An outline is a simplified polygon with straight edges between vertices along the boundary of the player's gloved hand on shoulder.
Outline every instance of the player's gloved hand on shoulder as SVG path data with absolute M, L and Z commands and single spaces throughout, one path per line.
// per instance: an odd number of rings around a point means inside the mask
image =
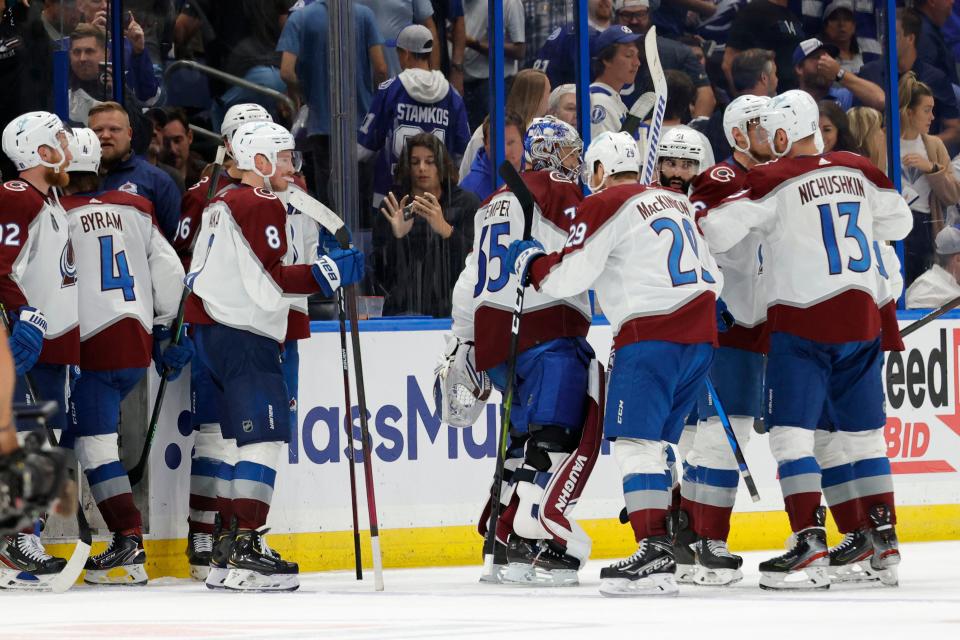
M 48 325 L 44 315 L 34 307 L 22 306 L 18 311 L 17 319 L 12 329 L 9 341 L 11 351 L 14 359 L 16 372 L 18 376 L 30 371 L 36 363 L 39 357 Z
M 329 297 L 339 288 L 351 285 L 362 280 L 364 273 L 364 254 L 355 248 L 345 249 L 337 249 L 330 250 L 326 255 L 319 258 L 312 266 L 312 274 L 320 286 L 323 294 Z
M 172 343 L 172 333 L 171 328 L 156 324 L 153 329 L 154 344 L 153 349 L 153 358 L 157 372 L 162 376 L 165 369 L 168 373 L 167 380 L 172 381 L 176 380 L 195 354 L 195 348 L 184 327 L 177 345 Z
M 328 254 L 332 251 L 341 248 L 340 243 L 335 236 L 335 235 L 325 228 L 321 226 L 320 228 L 318 242 L 318 258 Z M 350 243 L 352 246 L 352 235 L 347 228 L 347 234 L 350 239 Z
M 729 310 L 725 302 L 719 297 L 716 302 L 716 316 L 717 328 L 719 332 L 726 332 L 735 325 L 735 319 L 733 315 Z
M 514 240 L 511 244 L 508 249 L 506 261 L 512 272 L 518 274 L 524 284 L 528 284 L 529 269 L 535 259 L 546 254 L 543 245 L 535 239 L 527 240 Z

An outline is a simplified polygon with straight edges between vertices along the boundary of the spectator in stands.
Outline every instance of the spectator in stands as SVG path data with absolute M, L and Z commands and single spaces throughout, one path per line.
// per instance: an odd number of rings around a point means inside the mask
M 883 127 L 883 117 L 880 111 L 867 107 L 854 107 L 846 113 L 855 147 L 859 149 L 859 153 L 869 158 L 872 164 L 883 172 L 888 173 L 885 135 Z
M 872 58 L 865 59 L 864 62 L 880 57 L 883 53 L 878 36 L 878 26 L 881 8 L 886 6 L 886 0 L 852 0 L 853 12 L 856 29 L 857 43 L 865 57 L 868 53 Z M 823 33 L 828 13 L 832 11 L 835 4 L 841 4 L 851 2 L 849 0 L 794 0 L 788 0 L 787 6 L 795 15 L 800 16 L 803 29 L 805 34 L 812 35 Z M 903 4 L 902 0 L 898 0 L 897 5 Z
M 70 36 L 70 64 L 71 70 L 70 85 L 71 91 L 83 90 L 91 98 L 104 98 L 112 96 L 113 79 L 112 74 L 112 63 L 108 61 L 106 37 L 101 29 L 88 23 L 80 23 Z M 134 37 L 126 51 L 124 64 L 126 89 L 140 102 L 148 104 L 156 98 L 159 91 L 159 84 L 153 72 L 152 64 L 148 56 L 144 54 L 143 35 L 137 24 L 138 35 Z
M 163 130 L 164 156 L 170 165 L 174 167 L 184 184 L 192 186 L 198 182 L 207 163 L 197 152 L 192 150 L 193 138 L 193 132 L 190 128 L 188 119 L 185 112 L 179 108 L 174 107 L 166 109 L 168 118 Z
M 665 72 L 667 87 L 667 100 L 663 122 L 663 134 L 674 127 L 683 126 L 700 137 L 705 152 L 700 165 L 701 169 L 713 166 L 715 157 L 709 140 L 702 132 L 685 126 L 691 121 L 691 113 L 695 91 L 693 83 L 687 75 L 680 71 L 672 70 Z
M 960 111 L 952 84 L 945 72 L 927 63 L 920 59 L 917 47 L 921 30 L 921 20 L 919 14 L 911 9 L 897 9 L 896 23 L 897 31 L 896 43 L 898 70 L 901 80 L 907 71 L 912 71 L 918 80 L 931 89 L 935 99 L 934 122 L 931 131 L 937 135 L 950 150 L 960 144 Z M 886 70 L 886 61 L 877 60 L 866 64 L 861 69 L 860 76 L 881 86 L 885 86 Z
M 590 86 L 591 110 L 591 139 L 595 138 L 604 131 L 619 131 L 628 109 L 621 98 L 619 88 L 634 84 L 640 65 L 639 51 L 636 42 L 641 37 L 622 25 L 617 25 L 608 28 L 595 37 L 591 45 L 592 67 L 593 82 Z
M 434 16 L 433 20 L 436 27 L 438 43 L 450 42 L 450 46 L 437 46 L 440 53 L 440 69 L 448 79 L 453 87 L 462 95 L 464 90 L 463 64 L 464 58 L 466 37 L 464 13 L 462 0 L 432 0 Z
M 168 121 L 167 112 L 161 108 L 152 108 L 145 115 L 152 125 L 153 134 L 144 156 L 148 163 L 160 169 L 174 180 L 181 197 L 186 190 L 183 176 L 173 167 L 161 160 L 165 156 L 164 141 L 164 128 Z
M 493 153 L 490 144 L 490 120 L 488 116 L 481 127 L 484 145 L 479 151 L 471 166 L 470 171 L 464 175 L 460 182 L 460 188 L 475 194 L 480 201 L 484 201 L 494 190 L 494 168 L 491 160 Z M 509 112 L 505 116 L 504 157 L 519 171 L 521 167 L 523 152 L 523 133 L 525 129 L 522 118 L 516 113 Z
M 911 309 L 919 308 L 934 309 L 939 307 L 960 295 L 960 226 L 946 226 L 936 235 L 934 261 L 932 267 L 917 278 L 906 290 L 906 308 Z
M 396 181 L 397 191 L 389 193 L 381 208 L 382 218 L 374 227 L 374 272 L 377 290 L 385 296 L 384 315 L 428 315 L 445 317 L 451 314 L 451 294 L 467 254 L 471 250 L 474 230 L 473 220 L 480 202 L 475 195 L 456 186 L 454 165 L 442 142 L 431 134 L 423 133 L 408 139 L 397 168 Z
M 799 17 L 787 8 L 787 0 L 753 0 L 735 15 L 721 64 L 731 90 L 735 90 L 732 75 L 733 62 L 738 53 L 753 48 L 760 48 L 773 51 L 782 91 L 798 88 L 798 82 L 794 71 L 793 56 L 796 47 L 804 38 L 804 33 Z
M 942 29 L 951 15 L 954 4 L 953 0 L 916 0 L 913 4 L 921 19 L 921 29 L 919 37 L 916 42 L 916 46 L 920 60 L 944 72 L 953 85 L 960 85 L 956 59 L 952 51 L 945 41 Z
M 305 172 L 317 198 L 328 205 L 332 205 L 329 188 L 330 172 L 330 137 L 331 127 L 329 77 L 328 7 L 325 1 L 319 1 L 291 14 L 283 30 L 277 49 L 282 52 L 281 73 L 295 102 L 308 106 L 306 162 L 311 166 Z M 356 90 L 358 119 L 368 112 L 372 103 L 374 88 L 388 78 L 382 38 L 377 30 L 375 14 L 367 6 L 355 5 L 353 9 L 355 54 L 357 73 Z
M 88 127 L 94 131 L 100 141 L 102 149 L 101 171 L 105 175 L 101 186 L 105 190 L 118 190 L 137 194 L 150 200 L 154 207 L 160 228 L 168 240 L 172 241 L 179 219 L 180 194 L 173 180 L 161 170 L 151 165 L 143 158 L 135 154 L 131 146 L 132 132 L 129 116 L 123 106 L 115 102 L 109 101 L 98 104 L 90 110 Z
M 818 102 L 819 112 L 819 125 L 824 144 L 824 152 L 837 151 L 846 151 L 856 153 L 861 153 L 861 149 L 857 145 L 851 133 L 846 113 L 833 100 L 822 100 Z
M 601 31 L 607 28 L 613 24 L 613 0 L 588 0 L 588 26 L 595 31 Z
M 693 14 L 697 20 L 713 17 L 717 10 L 716 3 L 712 0 L 660 0 L 660 6 L 653 14 L 653 21 L 657 28 L 658 34 L 671 38 L 677 38 L 688 31 L 687 27 L 689 14 Z
M 174 7 L 174 0 L 124 0 L 123 8 L 133 13 L 145 33 L 146 50 L 154 65 L 159 65 L 166 60 L 169 55 L 173 40 L 173 30 L 176 14 Z M 177 5 L 182 3 L 177 0 Z
M 712 48 L 718 55 L 717 64 L 722 59 L 723 51 L 734 19 L 738 11 L 747 4 L 748 0 L 716 0 L 716 11 L 712 16 L 699 20 L 696 29 L 696 35 L 703 40 L 705 47 L 709 52 Z
M 370 109 L 361 123 L 358 139 L 358 158 L 362 163 L 375 159 L 373 207 L 378 207 L 392 184 L 395 171 L 407 139 L 420 133 L 430 133 L 446 143 L 451 161 L 460 163 L 470 137 L 463 98 L 453 89 L 440 71 L 429 69 L 429 61 L 434 47 L 431 32 L 423 25 L 409 25 L 400 32 L 396 45 L 403 70 L 399 76 L 384 84 L 378 89 Z
M 577 43 L 576 23 L 569 23 L 553 30 L 542 44 L 537 52 L 532 67 L 546 73 L 553 87 L 576 82 L 575 76 Z M 588 45 L 598 32 L 612 25 L 613 11 L 623 0 L 613 3 L 609 0 L 588 0 Z
M 578 116 L 577 109 L 576 88 L 576 84 L 563 84 L 554 89 L 549 96 L 547 113 L 577 128 Z
M 403 28 L 411 24 L 421 24 L 429 30 L 435 43 L 447 42 L 439 38 L 431 0 L 355 0 L 355 5 L 363 5 L 372 10 L 376 19 L 378 31 L 388 44 L 384 52 L 388 70 L 388 77 L 397 76 L 403 70 L 399 58 L 399 53 L 393 45 Z M 439 46 L 434 48 L 428 61 L 430 69 L 440 70 L 440 55 Z
M 466 51 L 464 57 L 464 97 L 467 107 L 468 122 L 471 129 L 479 127 L 487 113 L 490 97 L 488 52 L 489 48 L 488 17 L 488 0 L 463 0 L 465 15 L 466 37 Z M 504 44 L 504 75 L 507 94 L 510 89 L 510 83 L 519 71 L 518 61 L 523 60 L 525 55 L 525 15 L 522 0 L 503 0 Z
M 838 50 L 837 58 L 841 68 L 848 72 L 859 73 L 863 64 L 880 58 L 880 52 L 879 47 L 871 47 L 866 43 L 861 43 L 857 33 L 854 4 L 854 0 L 835 0 L 827 5 L 823 14 L 823 24 L 819 39 L 826 43 L 834 45 Z M 875 39 L 870 43 L 876 43 Z
M 935 100 L 930 88 L 918 80 L 911 71 L 901 78 L 898 89 L 901 127 L 900 149 L 903 191 L 914 217 L 913 229 L 904 241 L 904 270 L 906 287 L 928 268 L 933 251 L 933 238 L 944 225 L 943 209 L 960 201 L 960 183 L 950 168 L 950 158 L 942 141 L 936 136 L 928 135 L 932 123 Z
M 880 86 L 841 68 L 840 64 L 836 57 L 840 52 L 835 45 L 824 43 L 815 37 L 800 42 L 795 51 L 793 57 L 794 69 L 800 88 L 813 96 L 815 100 L 831 99 L 835 101 L 844 111 L 852 107 L 854 99 L 864 105 L 879 109 L 884 109 L 885 95 Z

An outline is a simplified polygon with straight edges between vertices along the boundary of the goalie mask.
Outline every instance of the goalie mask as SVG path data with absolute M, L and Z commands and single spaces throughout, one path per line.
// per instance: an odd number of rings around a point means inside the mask
M 553 116 L 546 116 L 535 118 L 525 132 L 524 143 L 525 161 L 531 165 L 532 171 L 549 170 L 556 171 L 572 180 L 578 179 L 580 170 L 580 159 L 583 143 L 576 129 Z
M 491 381 L 487 374 L 476 369 L 473 343 L 462 341 L 452 336 L 447 338 L 447 348 L 435 370 L 436 378 L 434 388 L 435 404 L 441 415 L 442 422 L 455 427 L 466 428 L 471 427 L 483 411 L 492 389 Z

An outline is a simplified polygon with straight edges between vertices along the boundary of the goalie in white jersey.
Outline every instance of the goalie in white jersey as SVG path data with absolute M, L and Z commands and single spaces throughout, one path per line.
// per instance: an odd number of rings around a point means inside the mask
M 855 498 L 849 504 L 859 525 L 868 531 L 872 546 L 871 564 L 889 582 L 896 582 L 895 565 L 900 561 L 896 538 L 893 487 L 883 432 L 885 417 L 882 377 L 881 316 L 877 306 L 887 295 L 877 274 L 875 241 L 901 240 L 912 227 L 911 213 L 888 179 L 863 157 L 841 151 L 823 155 L 816 102 L 804 91 L 789 91 L 773 99 L 759 118 L 778 160 L 754 167 L 746 177 L 745 191 L 730 197 L 700 221 L 713 251 L 731 255 L 752 232 L 759 233 L 764 244 L 764 288 L 770 337 L 765 396 L 771 450 L 778 464 L 779 478 L 794 538 L 786 554 L 760 564 L 761 587 L 773 589 L 828 588 L 828 554 L 821 501 L 821 468 L 815 456 L 815 429 L 825 418 L 835 429 L 852 473 L 847 487 Z
M 709 369 L 717 337 L 717 299 L 722 283 L 720 272 L 694 222 L 693 209 L 685 195 L 665 189 L 637 184 L 641 154 L 632 138 L 626 133 L 603 133 L 593 142 L 584 159 L 588 186 L 596 192 L 581 204 L 566 246 L 548 255 L 536 240 L 513 242 L 507 261 L 540 292 L 556 297 L 572 296 L 594 288 L 613 329 L 613 352 L 604 424 L 604 436 L 614 441 L 614 454 L 621 471 L 628 516 L 639 546 L 636 554 L 601 571 L 601 593 L 611 595 L 676 594 L 673 547 L 667 532 L 670 480 L 666 457 L 667 443 L 676 444 Z

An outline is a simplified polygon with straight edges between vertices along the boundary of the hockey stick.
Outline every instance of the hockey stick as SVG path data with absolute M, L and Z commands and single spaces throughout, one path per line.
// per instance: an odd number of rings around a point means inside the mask
M 728 416 L 724 409 L 709 374 L 705 379 L 707 390 L 713 401 L 714 406 L 738 465 L 741 474 L 753 501 L 758 502 L 760 498 L 757 488 L 745 459 L 740 445 L 731 424 Z
M 511 329 L 511 334 L 503 398 L 501 422 L 495 470 L 491 491 L 490 512 L 484 544 L 484 564 L 483 573 L 488 576 L 493 574 L 494 555 L 496 542 L 496 530 L 501 510 L 501 495 L 514 392 L 514 382 L 518 353 L 520 324 L 523 308 L 525 289 L 524 277 L 518 277 Z M 530 240 L 534 207 L 534 198 L 516 170 L 510 163 L 505 161 L 499 168 L 499 173 L 510 190 L 520 203 L 523 214 L 523 240 Z
M 144 446 L 136 464 L 127 472 L 132 486 L 138 484 L 142 481 L 148 463 L 153 441 L 157 432 L 162 405 L 170 374 L 170 370 L 165 367 L 161 374 L 159 384 L 145 438 Z M 185 286 L 181 297 L 173 326 L 175 330 L 170 340 L 173 345 L 179 344 L 184 322 L 185 307 L 191 291 L 190 286 Z M 217 152 L 215 169 L 210 179 L 211 181 L 207 191 L 207 203 L 211 201 L 216 194 L 216 186 L 223 168 L 223 163 L 225 159 L 225 147 L 219 146 Z M 199 228 L 191 243 L 189 252 L 192 256 L 199 233 Z
M 653 178 L 658 145 L 665 113 L 667 98 L 667 85 L 660 59 L 656 41 L 656 28 L 651 26 L 644 39 L 644 50 L 656 96 L 656 103 L 646 141 L 647 149 L 640 180 L 641 184 L 650 184 Z
M 656 94 L 652 92 L 647 92 L 638 97 L 635 103 L 621 125 L 620 131 L 628 133 L 635 138 L 638 129 L 656 104 L 657 100 Z
M 900 332 L 901 338 L 904 338 L 947 313 L 960 305 L 960 295 L 935 310 L 909 325 Z
M 342 290 L 337 293 L 339 327 L 345 403 L 345 409 L 344 425 L 347 437 L 348 447 L 353 534 L 354 540 L 355 569 L 357 580 L 363 580 L 361 550 L 359 528 L 357 493 L 355 471 L 355 452 L 352 427 L 351 399 L 350 392 L 349 369 L 345 323 L 345 303 Z
M 83 509 L 83 505 L 78 496 L 77 511 L 76 517 L 78 530 L 78 541 L 70 558 L 65 566 L 50 582 L 51 590 L 55 593 L 62 593 L 67 591 L 75 584 L 84 568 L 91 551 L 92 539 L 91 531 Z M 36 391 L 36 387 L 29 373 L 24 373 L 24 381 L 33 404 L 38 405 L 42 402 Z M 43 422 L 50 445 L 54 447 L 59 445 L 54 431 L 44 418 Z M 4 304 L 0 302 L 0 319 L 9 335 L 11 331 L 7 311 Z

